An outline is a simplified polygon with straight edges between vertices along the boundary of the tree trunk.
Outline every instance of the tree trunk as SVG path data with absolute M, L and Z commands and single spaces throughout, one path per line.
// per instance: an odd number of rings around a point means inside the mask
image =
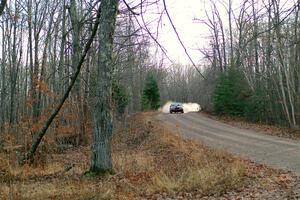
M 255 4 L 254 0 L 252 0 L 252 4 L 253 18 L 254 22 L 253 23 L 253 38 L 254 46 L 255 62 L 255 77 L 254 75 L 255 81 L 255 85 L 258 86 L 258 75 L 260 71 L 259 68 L 259 63 L 258 46 L 258 25 L 256 13 Z
M 90 171 L 96 173 L 100 173 L 104 171 L 112 171 L 111 142 L 113 127 L 112 117 L 111 98 L 111 88 L 112 90 L 111 82 L 112 70 L 113 66 L 112 65 L 113 37 L 115 29 L 116 16 L 118 4 L 118 0 L 102 0 L 101 3 L 101 15 L 100 19 L 99 42 L 98 66 L 97 71 L 95 92 L 93 114 L 94 127 L 93 131 L 93 135 L 92 154 Z
M 71 59 L 73 71 L 77 70 L 76 69 L 76 65 L 78 61 L 80 58 L 81 47 L 80 46 L 80 33 L 82 24 L 81 23 L 78 15 L 78 11 L 77 7 L 76 0 L 71 0 L 71 3 L 69 11 L 71 21 L 72 29 L 72 52 Z M 75 133 L 77 136 L 77 146 L 81 142 L 82 138 L 85 133 L 80 131 L 85 130 L 82 128 L 84 125 L 84 120 L 80 120 L 80 118 L 83 114 L 83 104 L 81 96 L 81 88 L 80 73 L 79 76 L 75 83 L 73 91 L 74 91 L 74 95 L 76 100 L 77 110 L 78 115 L 77 116 L 77 120 L 74 120 L 71 122 L 75 128 Z
M 66 10 L 65 1 L 63 1 L 62 8 L 62 17 L 61 21 L 62 25 L 61 35 L 62 35 L 60 46 L 59 60 L 58 69 L 58 79 L 59 77 L 58 84 L 58 88 L 55 89 L 56 92 L 59 93 L 59 91 L 65 92 L 63 82 L 64 73 L 65 57 L 65 53 L 66 35 Z
M 89 38 L 86 44 L 83 52 L 79 61 L 77 65 L 75 74 L 74 75 L 71 80 L 71 82 L 66 91 L 60 100 L 58 104 L 52 112 L 50 116 L 45 122 L 43 126 L 40 130 L 35 133 L 36 137 L 34 137 L 34 140 L 30 149 L 26 154 L 26 155 L 19 160 L 19 163 L 22 164 L 26 163 L 28 161 L 32 161 L 35 153 L 43 137 L 46 133 L 46 132 L 55 118 L 64 104 L 70 93 L 80 72 L 82 65 L 83 64 L 87 54 L 88 50 L 89 50 L 95 36 L 96 35 L 99 23 L 100 14 L 100 10 L 98 10 L 98 11 L 95 24 L 90 37 Z
M 232 0 L 229 0 L 228 4 L 229 4 L 228 14 L 229 20 L 228 18 L 229 24 L 229 29 L 230 45 L 230 66 L 232 66 L 234 62 L 233 59 L 234 61 L 233 48 L 233 40 L 232 25 Z M 238 65 L 237 67 L 239 67 Z
M 6 111 L 5 106 L 6 88 L 5 74 L 6 68 L 6 62 L 5 64 L 6 57 L 6 53 L 5 48 L 6 44 L 5 29 L 6 28 L 3 28 L 2 31 L 2 52 L 1 69 L 1 90 L 0 107 L 1 111 L 0 118 L 0 130 L 2 129 L 6 119 L 5 112 Z M 6 27 L 5 26 L 4 21 L 2 24 L 2 27 Z
M 17 25 L 15 21 L 13 24 L 13 26 L 12 51 L 10 57 L 10 99 L 10 106 L 9 123 L 12 124 L 16 122 L 16 117 L 15 109 L 16 98 L 15 100 L 16 92 L 18 71 L 17 68 Z

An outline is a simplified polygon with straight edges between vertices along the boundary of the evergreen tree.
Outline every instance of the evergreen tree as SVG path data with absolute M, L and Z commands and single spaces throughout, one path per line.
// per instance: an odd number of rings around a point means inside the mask
M 269 115 L 270 106 L 269 102 L 270 102 L 268 95 L 262 86 L 261 87 L 257 87 L 249 99 L 248 99 L 245 110 L 245 117 L 250 120 L 253 121 L 259 122 L 266 121 L 267 117 L 268 113 Z
M 125 87 L 121 85 L 116 81 L 113 81 L 112 86 L 113 93 L 112 96 L 114 106 L 118 114 L 124 114 L 127 104 L 128 106 L 129 100 L 128 94 Z
M 160 97 L 159 90 L 156 78 L 154 76 L 152 73 L 148 73 L 146 79 L 145 85 L 143 91 L 141 102 L 142 106 L 142 110 L 154 110 L 159 108 L 160 104 Z
M 245 110 L 247 103 L 247 101 L 250 96 L 250 92 L 248 84 L 245 79 L 242 73 L 237 69 L 231 66 L 226 73 L 220 75 L 217 85 L 215 89 L 213 98 L 214 112 L 217 114 L 227 114 L 231 115 L 244 116 Z

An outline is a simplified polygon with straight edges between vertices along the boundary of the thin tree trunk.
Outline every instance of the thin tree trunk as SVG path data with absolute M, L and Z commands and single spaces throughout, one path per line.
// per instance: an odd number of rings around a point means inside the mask
M 285 78 L 287 82 L 287 93 L 284 87 L 283 78 L 283 74 L 286 75 L 285 71 L 287 67 L 284 60 L 284 56 L 283 49 L 284 47 L 282 43 L 280 26 L 277 25 L 275 29 L 278 42 L 277 53 L 278 58 L 279 62 L 278 74 L 279 76 L 279 81 L 282 97 L 285 113 L 290 126 L 292 127 L 296 125 L 295 118 L 294 106 L 291 97 L 290 89 L 289 84 L 289 77 L 285 75 Z M 274 2 L 274 6 L 275 24 L 279 24 L 280 18 L 279 6 L 278 2 Z M 291 108 L 291 113 L 289 108 L 289 107 Z
M 298 41 L 299 39 L 299 19 L 300 5 L 300 1 L 298 0 L 298 5 L 296 13 L 294 26 L 295 26 L 294 32 L 295 36 L 295 40 L 293 41 L 296 41 L 294 53 L 294 69 L 293 69 L 295 85 L 295 104 L 296 120 L 298 123 L 299 125 L 300 121 L 300 66 L 299 61 L 300 45 Z
M 52 32 L 51 33 L 52 29 L 53 19 L 56 8 L 56 6 L 51 13 L 50 16 L 50 21 L 48 27 L 49 25 L 46 36 L 45 43 L 42 55 L 41 67 L 41 71 L 40 76 L 38 79 L 38 82 L 41 83 L 45 81 L 45 77 L 46 69 L 45 69 L 47 61 L 47 50 L 49 43 L 49 42 Z M 37 107 L 38 115 L 40 115 L 42 108 L 42 88 L 38 87 L 36 107 Z
M 1 115 L 0 117 L 1 119 L 0 124 L 0 128 L 2 128 L 4 124 L 6 119 L 5 112 L 6 111 L 5 106 L 6 83 L 5 79 L 6 63 L 6 48 L 5 50 L 6 44 L 5 28 L 3 28 L 2 31 L 2 52 L 1 69 L 1 100 L 0 104 L 1 112 L 0 111 Z M 5 27 L 5 23 L 2 23 L 2 27 Z
M 255 8 L 255 4 L 254 0 L 252 0 L 252 8 L 254 24 L 253 25 L 253 38 L 254 46 L 255 62 L 255 76 L 254 76 L 256 85 L 257 87 L 257 77 L 258 79 L 257 75 L 258 75 L 260 70 L 259 69 L 259 65 L 258 48 L 258 28 L 256 12 Z
M 39 69 L 40 65 L 39 60 L 39 54 L 40 34 L 42 30 L 42 28 L 45 22 L 46 15 L 48 14 L 47 11 L 47 5 L 44 5 L 44 7 L 42 7 L 40 13 L 41 11 L 40 17 L 38 14 L 39 3 L 35 1 L 35 6 L 34 21 L 35 21 L 33 29 L 34 31 L 34 52 L 35 52 L 34 56 L 33 71 L 32 98 L 33 102 L 32 109 L 32 117 L 34 124 L 38 121 L 41 111 L 39 107 L 40 104 L 39 99 L 39 94 L 40 92 L 38 87 L 39 85 Z M 48 3 L 49 2 L 45 3 L 48 4 Z
M 233 65 L 234 61 L 233 48 L 233 40 L 232 25 L 232 0 L 229 0 L 229 7 L 228 14 L 229 20 L 228 18 L 229 22 L 229 29 L 230 45 L 230 65 Z M 237 67 L 239 67 L 238 65 Z
M 17 27 L 16 20 L 13 24 L 13 26 L 12 51 L 10 57 L 10 87 L 10 108 L 9 123 L 12 124 L 17 121 L 16 120 L 15 109 L 16 109 L 15 106 L 16 98 L 15 100 L 16 93 L 17 75 L 18 77 L 17 70 L 17 31 Z
M 83 63 L 93 41 L 98 29 L 99 23 L 100 13 L 100 9 L 98 9 L 96 20 L 95 24 L 90 37 L 87 42 L 81 57 L 80 58 L 79 62 L 77 65 L 76 71 L 74 75 L 71 80 L 71 82 L 66 91 L 60 100 L 58 104 L 54 110 L 52 112 L 50 116 L 45 122 L 43 126 L 35 135 L 34 140 L 30 149 L 25 155 L 24 157 L 19 160 L 19 164 L 24 164 L 29 161 L 33 162 L 34 156 L 34 155 L 43 137 L 53 121 L 61 109 L 69 95 L 74 85 L 79 74 Z
M 75 66 L 79 59 L 81 50 L 80 43 L 80 38 L 81 24 L 78 16 L 76 0 L 71 0 L 71 5 L 69 10 L 72 27 L 72 53 L 71 57 L 72 61 L 72 66 L 75 72 Z M 79 119 L 83 114 L 83 104 L 81 96 L 81 88 L 80 73 L 79 76 L 74 86 L 74 93 L 76 101 L 77 111 L 77 119 L 79 120 L 74 120 L 72 121 L 73 125 L 75 128 L 75 133 L 77 136 L 77 144 L 75 145 L 79 145 L 80 142 L 85 134 L 83 131 L 84 121 Z

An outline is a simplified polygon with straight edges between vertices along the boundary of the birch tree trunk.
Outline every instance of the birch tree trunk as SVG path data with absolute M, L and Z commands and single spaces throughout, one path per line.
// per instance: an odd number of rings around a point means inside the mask
M 253 40 L 254 46 L 255 62 L 255 82 L 257 87 L 257 79 L 258 81 L 257 77 L 260 71 L 259 68 L 259 63 L 258 46 L 258 25 L 256 13 L 255 4 L 254 0 L 252 0 L 252 4 L 253 20 Z
M 229 0 L 228 3 L 228 13 L 229 29 L 230 45 L 230 65 L 232 66 L 234 62 L 233 47 L 233 39 L 232 24 L 232 0 Z
M 113 64 L 112 66 L 113 37 L 115 29 L 116 15 L 117 14 L 118 0 L 102 0 L 101 3 L 101 15 L 100 19 L 99 42 L 98 64 L 97 68 L 95 94 L 94 100 L 93 117 L 94 124 L 93 135 L 92 154 L 90 171 L 96 173 L 107 171 L 112 171 L 111 141 L 112 138 L 113 124 L 112 120 L 111 95 L 112 86 L 111 85 L 112 72 Z
M 277 56 L 279 61 L 278 71 L 280 88 L 281 88 L 282 97 L 285 110 L 285 113 L 290 126 L 292 127 L 296 127 L 295 113 L 294 104 L 292 97 L 290 85 L 290 78 L 286 72 L 287 68 L 287 62 L 283 59 L 285 58 L 284 53 L 284 46 L 282 40 L 282 33 L 280 27 L 281 26 L 276 26 L 275 30 L 278 42 L 277 52 Z M 279 25 L 280 19 L 280 13 L 279 6 L 278 2 L 274 2 L 274 9 L 275 23 Z M 284 78 L 286 82 L 287 83 L 284 83 Z M 285 89 L 285 85 L 287 89 Z M 282 76 L 285 75 L 285 77 Z
M 298 126 L 300 122 L 300 69 L 299 58 L 300 46 L 299 42 L 297 42 L 295 46 L 294 55 L 294 72 L 295 90 L 295 99 L 296 103 L 295 107 L 296 111 L 296 121 L 298 122 Z M 299 5 L 298 3 L 296 14 L 295 17 L 294 27 L 295 25 L 294 31 L 295 37 L 295 41 L 297 41 L 299 40 L 299 20 L 300 4 Z M 298 0 L 299 3 L 300 1 Z

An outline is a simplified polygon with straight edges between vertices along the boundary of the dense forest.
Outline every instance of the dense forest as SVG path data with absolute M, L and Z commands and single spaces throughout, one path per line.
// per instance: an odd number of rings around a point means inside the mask
M 218 0 L 200 1 L 204 7 L 199 6 L 199 14 L 190 19 L 194 27 L 206 27 L 193 44 L 203 42 L 203 46 L 197 48 L 197 57 L 183 34 L 191 37 L 193 29 L 179 26 L 176 20 L 175 4 L 183 1 L 151 0 L 0 0 L 0 199 L 200 199 L 204 197 L 208 199 L 287 199 L 299 197 L 299 176 L 292 173 L 299 172 L 299 148 L 300 102 L 300 0 Z M 168 28 L 168 34 L 181 49 L 182 55 L 188 62 L 173 61 L 172 51 L 163 40 L 164 27 Z M 195 106 L 197 113 L 184 112 L 184 105 Z M 171 114 L 170 102 L 175 102 L 172 107 L 183 114 Z M 197 2 L 190 0 L 186 10 L 182 8 L 184 14 Z M 222 116 L 230 121 L 222 124 Z M 199 104 L 204 112 L 198 114 Z M 294 140 L 286 140 L 279 137 L 287 137 Z
M 205 62 L 198 65 L 193 62 L 187 66 L 166 62 L 163 58 L 168 55 L 155 36 L 155 30 L 151 30 L 143 16 L 149 6 L 157 4 L 163 7 L 161 14 L 167 13 L 166 2 L 153 1 L 131 2 L 114 0 L 98 1 L 67 0 L 59 1 L 53 0 L 47 1 L 30 0 L 26 1 L 2 1 L 3 9 L 0 24 L 1 45 L 0 66 L 0 145 L 7 136 L 13 137 L 16 143 L 28 143 L 27 152 L 21 160 L 30 160 L 48 130 L 47 138 L 63 145 L 66 137 L 75 139 L 72 143 L 77 145 L 84 144 L 88 130 L 93 129 L 93 144 L 94 154 L 91 170 L 98 168 L 111 169 L 110 141 L 113 129 L 113 121 L 122 119 L 128 114 L 161 106 L 168 100 L 199 103 L 203 109 L 214 113 L 240 116 L 254 121 L 299 128 L 300 118 L 300 73 L 299 56 L 300 46 L 299 41 L 300 35 L 299 18 L 300 2 L 281 2 L 277 0 L 266 0 L 262 1 L 244 0 L 237 9 L 233 9 L 231 0 L 225 1 L 221 4 L 226 11 L 226 18 L 219 13 L 220 2 L 209 1 L 205 19 L 199 19 L 199 23 L 205 23 L 210 31 L 209 46 L 199 50 L 199 57 L 204 56 Z M 147 87 L 155 86 L 154 103 L 147 101 Z M 158 47 L 155 57 L 151 48 Z M 179 42 L 185 47 L 177 32 Z M 176 32 L 176 25 L 172 24 Z
M 49 126 L 50 137 L 62 144 L 65 136 L 75 138 L 73 143 L 77 145 L 84 143 L 86 133 L 92 120 L 91 110 L 96 109 L 103 116 L 98 116 L 95 111 L 94 119 L 100 123 L 109 123 L 106 125 L 101 124 L 109 130 L 100 130 L 111 133 L 112 118 L 124 114 L 126 107 L 126 113 L 141 111 L 141 99 L 143 87 L 147 74 L 163 79 L 162 66 L 159 62 L 150 59 L 149 52 L 149 37 L 142 30 L 142 25 L 138 26 L 136 15 L 127 3 L 123 3 L 118 7 L 118 1 L 97 2 L 91 1 L 8 1 L 1 19 L 1 96 L 0 100 L 1 110 L 0 124 L 1 128 L 1 142 L 4 135 L 13 135 L 19 142 L 32 143 L 31 149 L 27 155 L 31 157 Z M 110 24 L 107 19 L 112 16 Z M 104 114 L 106 119 L 101 121 Z M 140 6 L 147 6 L 147 2 Z M 110 10 L 111 6 L 116 10 Z M 115 111 L 113 117 L 111 111 Z
M 236 14 L 232 9 L 232 1 L 228 1 L 226 5 L 228 29 L 223 28 L 225 19 L 222 19 L 215 4 L 212 4 L 213 12 L 207 14 L 208 20 L 205 22 L 210 28 L 212 35 L 210 46 L 204 52 L 210 62 L 210 68 L 206 71 L 209 81 L 203 84 L 209 85 L 213 84 L 215 88 L 213 96 L 208 88 L 203 89 L 209 97 L 207 102 L 213 102 L 215 112 L 221 114 L 232 114 L 246 117 L 251 120 L 276 124 L 283 125 L 295 128 L 299 128 L 300 112 L 299 75 L 300 71 L 299 64 L 299 11 L 300 7 L 299 2 L 286 1 L 286 2 L 268 0 L 260 2 L 250 1 L 244 1 Z

